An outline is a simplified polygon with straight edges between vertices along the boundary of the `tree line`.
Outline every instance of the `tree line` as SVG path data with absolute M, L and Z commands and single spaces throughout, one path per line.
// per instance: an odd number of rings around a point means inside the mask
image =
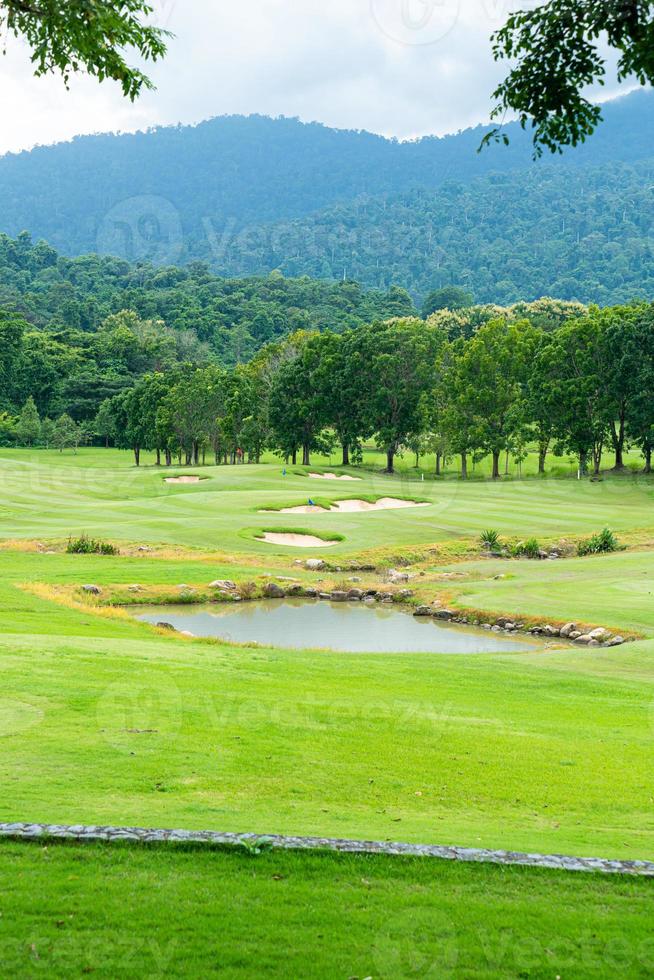
M 645 472 L 651 472 L 654 437 L 654 303 L 617 307 L 560 310 L 560 324 L 546 328 L 525 317 L 492 316 L 470 330 L 461 326 L 467 311 L 439 311 L 425 321 L 409 317 L 377 322 L 340 333 L 301 331 L 264 348 L 249 362 L 229 370 L 216 364 L 195 368 L 189 363 L 145 374 L 131 388 L 103 401 L 94 423 L 95 433 L 109 444 L 132 449 L 137 466 L 143 450 L 154 450 L 159 464 L 214 462 L 218 464 L 259 461 L 264 450 L 272 450 L 290 463 L 310 465 L 312 453 L 325 453 L 340 445 L 344 466 L 361 460 L 363 443 L 373 440 L 386 457 L 386 471 L 393 473 L 398 452 L 435 453 L 437 474 L 447 458 L 460 457 L 462 477 L 468 476 L 470 462 L 491 457 L 493 478 L 499 477 L 501 454 L 510 454 L 519 467 L 531 445 L 539 448 L 539 471 L 544 473 L 548 453 L 576 455 L 581 473 L 599 473 L 604 449 L 613 450 L 615 469 L 623 469 L 626 447 L 637 447 L 643 455 Z

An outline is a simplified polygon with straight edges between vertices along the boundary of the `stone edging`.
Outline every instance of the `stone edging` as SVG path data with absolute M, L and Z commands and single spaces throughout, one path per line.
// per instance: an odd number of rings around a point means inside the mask
M 355 853 L 428 857 L 456 861 L 545 868 L 569 871 L 598 872 L 650 877 L 654 877 L 654 862 L 634 860 L 615 860 L 554 855 L 543 855 L 508 851 L 418 844 L 361 841 L 315 837 L 227 833 L 123 827 L 74 825 L 70 826 L 15 822 L 11 823 L 0 823 L 0 837 L 21 840 L 34 840 L 51 838 L 84 842 L 104 842 L 129 841 L 139 843 L 195 843 L 216 846 L 235 847 L 265 841 L 273 848 L 292 850 L 327 850 L 340 853 Z

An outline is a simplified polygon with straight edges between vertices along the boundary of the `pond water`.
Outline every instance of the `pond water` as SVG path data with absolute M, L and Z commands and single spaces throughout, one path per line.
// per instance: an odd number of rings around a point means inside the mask
M 542 647 L 542 642 L 458 625 L 451 625 L 429 618 L 419 618 L 390 605 L 370 605 L 358 602 L 342 603 L 286 599 L 225 604 L 139 607 L 137 619 L 154 624 L 164 622 L 200 637 L 213 637 L 241 643 L 254 642 L 262 645 L 287 648 L 319 648 L 342 652 L 369 652 L 392 653 L 424 652 L 458 654 L 529 651 Z

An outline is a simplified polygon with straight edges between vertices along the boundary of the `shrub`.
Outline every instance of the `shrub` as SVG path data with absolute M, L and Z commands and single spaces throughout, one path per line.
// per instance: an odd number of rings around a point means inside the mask
M 525 557 L 531 559 L 536 559 L 540 557 L 540 547 L 538 541 L 533 537 L 527 540 L 519 542 L 512 550 L 513 555 L 516 557 Z
M 612 552 L 619 550 L 619 542 L 615 536 L 609 528 L 605 528 L 599 534 L 595 534 L 590 538 L 580 542 L 578 546 L 577 552 L 579 556 Z
M 251 581 L 237 583 L 237 592 L 240 597 L 245 600 L 248 600 L 253 598 L 257 591 L 257 586 L 255 582 Z
M 492 529 L 482 531 L 480 538 L 480 542 L 483 548 L 492 551 L 496 551 L 500 550 L 501 546 L 499 535 L 497 531 Z
M 119 554 L 119 550 L 113 544 L 96 539 L 90 538 L 87 534 L 83 534 L 76 538 L 69 538 L 66 550 L 68 554 L 88 554 L 115 555 Z

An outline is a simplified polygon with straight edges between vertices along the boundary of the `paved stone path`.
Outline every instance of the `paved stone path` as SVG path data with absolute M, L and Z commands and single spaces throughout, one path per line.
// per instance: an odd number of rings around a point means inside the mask
M 522 853 L 509 851 L 401 843 L 360 841 L 313 837 L 245 834 L 103 826 L 55 825 L 13 822 L 0 824 L 0 837 L 30 840 L 54 838 L 88 842 L 132 841 L 142 843 L 161 843 L 165 842 L 190 843 L 235 847 L 265 841 L 275 848 L 298 850 L 328 850 L 336 852 L 430 857 L 458 861 L 548 868 L 571 871 L 599 872 L 654 877 L 654 862 L 633 860 L 616 860 Z

